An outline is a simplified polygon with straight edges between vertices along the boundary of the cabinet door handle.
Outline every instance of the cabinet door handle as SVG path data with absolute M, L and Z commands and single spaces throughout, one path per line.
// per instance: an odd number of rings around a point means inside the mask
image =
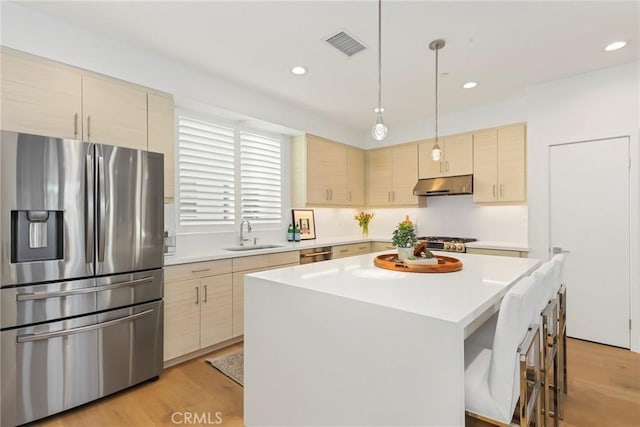
M 74 116 L 74 137 L 77 137 L 78 135 L 78 113 L 75 113 Z
M 391 200 L 391 192 L 388 192 L 388 202 L 392 201 Z
M 330 200 L 334 199 L 333 198 L 333 196 L 332 189 L 328 190 L 330 191 Z
M 493 193 L 493 197 L 495 200 L 496 196 L 496 186 L 494 183 L 492 186 Z
M 352 193 L 350 190 L 348 193 L 348 200 L 351 201 L 352 201 Z
M 89 114 L 87 117 L 87 139 L 90 140 L 91 136 L 91 126 L 90 128 L 91 118 Z
M 449 161 L 445 161 L 445 171 L 448 172 L 449 170 Z
M 328 202 L 329 198 L 329 191 L 328 189 L 324 191 L 326 192 L 325 198 Z
M 443 171 L 443 165 L 441 160 L 439 163 L 439 172 L 442 173 Z
M 391 192 L 392 196 L 392 201 L 395 202 L 395 191 L 393 191 Z
M 207 303 L 208 299 L 208 285 L 204 285 L 204 303 Z
M 196 292 L 196 299 L 195 304 L 198 305 L 199 303 L 199 287 L 196 286 L 195 288 Z
M 500 197 L 503 197 L 503 184 L 500 184 Z

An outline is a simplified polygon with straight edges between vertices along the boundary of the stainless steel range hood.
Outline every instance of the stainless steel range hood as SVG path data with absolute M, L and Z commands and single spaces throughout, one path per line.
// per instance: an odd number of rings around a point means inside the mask
M 473 175 L 461 175 L 457 176 L 436 178 L 424 179 L 420 179 L 414 188 L 413 194 L 417 196 L 435 196 L 450 195 L 473 194 Z

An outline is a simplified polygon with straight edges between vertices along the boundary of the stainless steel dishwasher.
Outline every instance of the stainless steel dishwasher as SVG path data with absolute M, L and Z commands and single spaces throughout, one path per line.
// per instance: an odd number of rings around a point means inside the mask
M 332 258 L 332 247 L 318 247 L 314 248 L 304 249 L 300 250 L 300 264 L 303 264 L 329 260 Z

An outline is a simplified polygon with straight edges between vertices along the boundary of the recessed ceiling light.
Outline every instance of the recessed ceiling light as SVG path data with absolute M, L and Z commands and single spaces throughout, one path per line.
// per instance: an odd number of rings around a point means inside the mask
M 291 70 L 292 73 L 296 75 L 304 75 L 306 72 L 307 71 L 305 67 L 301 66 L 294 66 Z
M 478 83 L 471 81 L 464 84 L 463 83 L 463 88 L 467 89 L 474 88 L 478 85 L 476 84 Z
M 625 41 L 616 41 L 607 45 L 604 49 L 606 51 L 614 51 L 622 48 L 626 46 L 627 42 Z

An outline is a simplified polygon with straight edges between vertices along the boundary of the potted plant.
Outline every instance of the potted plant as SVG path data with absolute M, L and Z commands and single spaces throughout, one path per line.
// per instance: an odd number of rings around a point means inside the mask
M 403 261 L 408 258 L 413 256 L 414 252 L 414 247 L 417 242 L 417 238 L 415 232 L 415 228 L 413 224 L 409 219 L 407 214 L 404 221 L 399 223 L 394 231 L 393 230 L 392 241 L 393 245 L 397 247 L 398 251 L 398 260 Z

